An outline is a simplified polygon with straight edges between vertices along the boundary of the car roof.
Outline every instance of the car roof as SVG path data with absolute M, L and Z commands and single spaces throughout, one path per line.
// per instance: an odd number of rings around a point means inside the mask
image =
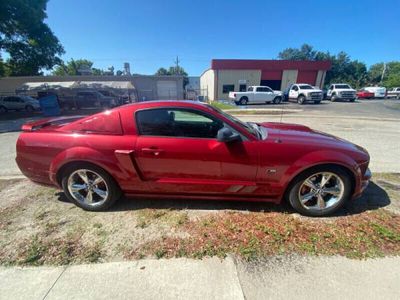
M 178 107 L 199 108 L 208 108 L 207 104 L 202 102 L 189 100 L 152 100 L 150 101 L 145 101 L 128 104 L 119 107 L 116 109 L 124 110 L 128 110 L 132 109 L 135 110 L 147 108 L 168 107 Z

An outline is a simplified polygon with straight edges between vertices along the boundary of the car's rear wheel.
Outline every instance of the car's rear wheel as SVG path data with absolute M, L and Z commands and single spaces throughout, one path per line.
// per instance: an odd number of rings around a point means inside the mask
M 276 97 L 275 97 L 273 101 L 274 104 L 280 104 L 282 101 L 282 97 L 278 97 L 280 96 Z
M 290 186 L 288 192 L 288 200 L 294 209 L 301 214 L 311 216 L 326 216 L 338 210 L 350 198 L 352 187 L 352 182 L 350 176 L 342 169 L 338 167 L 323 167 L 307 171 L 299 175 Z
M 0 113 L 4 113 L 8 112 L 8 109 L 4 106 L 0 106 Z
M 27 112 L 31 112 L 35 110 L 34 109 L 32 105 L 27 105 L 26 104 L 25 109 Z
M 302 96 L 299 96 L 297 101 L 299 105 L 300 104 L 304 104 L 306 99 L 305 97 L 301 95 Z
M 96 166 L 89 164 L 78 164 L 67 168 L 63 173 L 62 181 L 62 185 L 64 192 L 69 200 L 85 210 L 94 211 L 100 211 L 105 210 L 112 206 L 121 196 L 121 191 L 113 178 L 104 170 Z
M 248 98 L 247 97 L 244 97 L 240 98 L 239 104 L 242 105 L 247 105 L 248 101 Z

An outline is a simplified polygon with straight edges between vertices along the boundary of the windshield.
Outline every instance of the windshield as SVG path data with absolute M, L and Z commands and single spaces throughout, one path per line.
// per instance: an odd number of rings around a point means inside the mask
M 210 105 L 206 105 L 210 108 L 218 113 L 222 115 L 231 121 L 243 128 L 252 135 L 256 137 L 259 137 L 260 133 L 254 127 L 247 123 L 243 122 L 235 117 L 229 114 L 224 112 L 218 108 L 214 107 Z
M 299 86 L 300 88 L 301 89 L 305 90 L 314 89 L 312 86 L 308 85 L 301 85 Z
M 345 84 L 339 84 L 334 87 L 337 89 L 351 89 L 351 87 L 349 85 Z

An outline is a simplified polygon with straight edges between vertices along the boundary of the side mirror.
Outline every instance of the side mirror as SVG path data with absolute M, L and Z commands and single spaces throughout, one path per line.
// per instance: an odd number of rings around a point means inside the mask
M 233 133 L 232 130 L 226 127 L 224 127 L 220 129 L 217 134 L 217 140 L 221 142 L 227 142 L 240 141 L 241 139 L 240 135 L 236 133 Z

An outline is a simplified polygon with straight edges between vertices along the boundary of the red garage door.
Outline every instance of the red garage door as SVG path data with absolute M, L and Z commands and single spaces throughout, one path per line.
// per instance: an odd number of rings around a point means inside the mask
M 297 79 L 297 83 L 306 83 L 311 85 L 315 85 L 316 81 L 317 73 L 317 71 L 303 71 L 299 70 L 298 73 Z

